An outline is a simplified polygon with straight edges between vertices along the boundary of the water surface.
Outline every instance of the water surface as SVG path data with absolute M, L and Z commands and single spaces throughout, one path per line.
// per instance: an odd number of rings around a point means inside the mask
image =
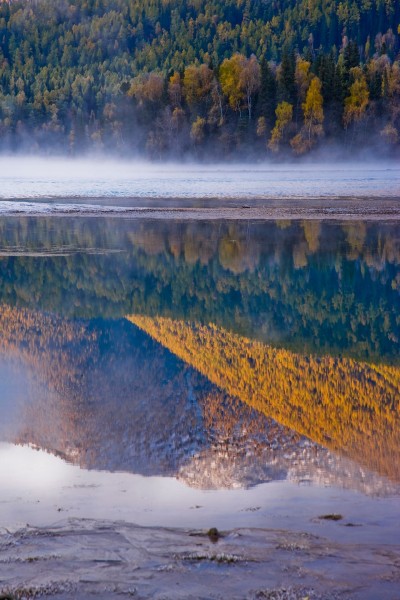
M 106 199 L 113 205 L 129 205 L 130 198 L 146 206 L 155 199 L 188 201 L 196 199 L 196 206 L 214 199 L 233 200 L 258 200 L 332 198 L 400 198 L 400 170 L 397 162 L 346 163 L 274 164 L 262 163 L 256 164 L 210 165 L 109 161 L 99 158 L 83 160 L 40 159 L 19 157 L 13 158 L 0 157 L 0 176 L 1 180 L 0 199 L 13 201 L 7 204 L 1 203 L 0 208 L 9 210 L 27 200 L 41 202 L 43 211 L 48 210 L 44 205 L 49 199 L 73 205 L 76 199 L 90 201 L 94 199 Z
M 202 523 L 217 518 L 223 523 L 264 525 L 295 511 L 310 523 L 323 512 L 343 512 L 349 521 L 362 514 L 366 522 L 380 522 L 380 533 L 393 531 L 393 513 L 400 492 L 399 434 L 400 430 L 399 351 L 400 230 L 397 223 L 300 221 L 256 222 L 166 222 L 71 218 L 3 217 L 0 223 L 0 327 L 1 476 L 10 482 L 1 494 L 3 520 L 39 522 L 59 509 L 71 516 L 129 517 L 128 505 L 137 523 L 155 524 Z M 71 472 L 54 463 L 35 470 L 31 447 L 42 450 L 71 467 Z M 169 517 L 150 498 L 163 497 L 164 490 Z M 34 488 L 26 483 L 26 468 L 36 473 Z M 105 500 L 114 484 L 118 502 Z M 41 501 L 41 510 L 32 506 L 32 497 Z M 25 454 L 12 450 L 14 445 L 26 447 Z M 225 517 L 217 507 L 225 505 Z

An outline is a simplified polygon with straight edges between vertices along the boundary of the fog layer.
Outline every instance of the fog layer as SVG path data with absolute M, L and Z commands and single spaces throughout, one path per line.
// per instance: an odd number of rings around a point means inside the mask
M 247 164 L 219 164 L 209 165 L 123 161 L 100 159 L 51 159 L 23 157 L 2 157 L 0 161 L 0 199 L 5 200 L 57 198 L 132 198 L 151 199 L 157 198 L 206 199 L 215 198 L 224 199 L 325 198 L 351 197 L 355 198 L 372 197 L 400 198 L 400 169 L 397 162 L 368 163 L 331 163 L 281 164 L 261 163 L 254 166 Z

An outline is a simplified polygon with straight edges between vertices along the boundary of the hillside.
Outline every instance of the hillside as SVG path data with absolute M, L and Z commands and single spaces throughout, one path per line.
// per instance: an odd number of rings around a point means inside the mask
M 393 153 L 399 143 L 400 68 L 398 58 L 399 45 L 400 7 L 396 0 L 313 0 L 255 0 L 192 0 L 187 2 L 128 0 L 34 0 L 0 2 L 0 145 L 3 149 L 54 150 L 76 153 L 89 149 L 137 152 L 155 157 L 190 154 L 199 157 L 212 153 L 222 157 L 252 153 L 252 158 L 283 153 L 304 154 L 321 145 L 336 143 L 357 148 L 374 141 Z

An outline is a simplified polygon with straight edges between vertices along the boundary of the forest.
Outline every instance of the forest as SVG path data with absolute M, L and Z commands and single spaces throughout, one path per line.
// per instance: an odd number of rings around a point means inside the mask
M 138 154 L 157 159 L 172 157 L 261 159 L 301 156 L 323 149 L 351 155 L 368 147 L 391 157 L 400 153 L 400 3 L 396 0 L 224 0 L 176 0 L 0 0 L 0 151 L 79 153 L 112 151 L 124 156 Z

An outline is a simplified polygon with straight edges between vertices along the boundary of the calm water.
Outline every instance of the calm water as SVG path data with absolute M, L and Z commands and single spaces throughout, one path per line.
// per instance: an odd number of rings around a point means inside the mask
M 257 223 L 132 221 L 120 219 L 26 217 L 0 219 L 0 408 L 0 476 L 9 482 L 0 495 L 3 519 L 44 519 L 57 510 L 79 511 L 68 491 L 79 488 L 90 514 L 109 515 L 112 490 L 119 494 L 113 505 L 114 515 L 152 523 L 177 522 L 168 514 L 185 509 L 186 521 L 200 520 L 202 507 L 207 507 L 205 522 L 213 515 L 223 519 L 233 514 L 257 524 L 266 523 L 266 506 L 272 502 L 280 516 L 310 508 L 311 514 L 347 509 L 346 517 L 364 515 L 379 521 L 379 516 L 395 514 L 384 501 L 397 503 L 400 490 L 400 226 L 396 223 L 287 221 Z M 48 498 L 49 513 L 30 501 L 42 493 Z
M 120 161 L 88 160 L 67 160 L 0 157 L 0 200 L 0 213 L 8 212 L 18 207 L 27 212 L 32 210 L 46 212 L 52 209 L 49 201 L 75 205 L 77 199 L 90 201 L 102 199 L 102 204 L 125 205 L 128 199 L 142 200 L 147 205 L 150 200 L 164 199 L 197 200 L 197 205 L 211 199 L 244 200 L 327 198 L 400 198 L 400 169 L 397 161 L 379 163 L 375 160 L 369 164 L 287 164 L 230 165 L 162 164 L 136 163 Z M 26 205 L 27 200 L 41 201 L 41 207 Z
M 289 479 L 314 485 L 336 485 L 367 493 L 390 494 L 399 491 L 400 373 L 400 232 L 398 224 L 301 222 L 231 223 L 169 223 L 95 219 L 24 218 L 2 218 L 0 258 L 0 397 L 2 413 L 0 432 L 2 442 L 32 445 L 87 469 L 178 477 L 188 485 L 201 489 L 250 488 L 262 482 Z

